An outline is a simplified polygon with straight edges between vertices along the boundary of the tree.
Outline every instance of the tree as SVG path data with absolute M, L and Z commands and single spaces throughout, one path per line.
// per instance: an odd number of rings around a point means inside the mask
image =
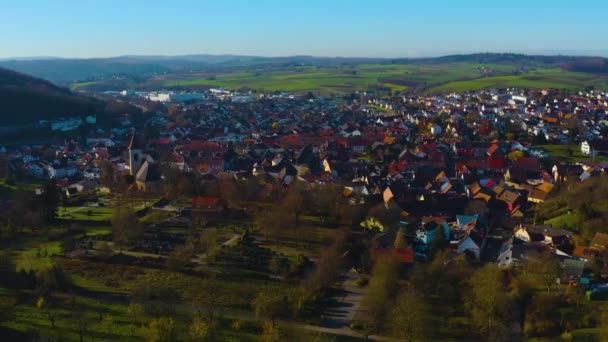
M 545 251 L 541 253 L 530 253 L 527 257 L 524 264 L 524 270 L 539 280 L 546 288 L 549 293 L 552 286 L 556 283 L 556 279 L 561 275 L 561 267 L 557 258 L 548 251 Z
M 175 248 L 173 252 L 169 256 L 166 260 L 165 264 L 168 269 L 176 271 L 182 271 L 186 269 L 187 265 L 191 263 L 191 261 L 194 257 L 194 252 L 191 246 L 186 245 L 182 245 Z
M 399 261 L 392 257 L 386 257 L 377 259 L 372 272 L 371 278 L 365 294 L 363 298 L 363 302 L 368 309 L 370 320 L 368 324 L 368 333 L 374 333 L 380 330 L 384 321 L 384 318 L 387 313 L 387 305 L 397 289 L 397 283 L 399 272 Z
M 208 228 L 202 232 L 196 245 L 196 251 L 199 253 L 204 252 L 208 252 L 217 247 L 218 245 L 218 232 L 216 228 Z
M 61 251 L 64 253 L 68 253 L 75 249 L 76 245 L 76 243 L 73 237 L 71 236 L 66 236 L 68 237 L 63 238 L 60 243 Z
M 72 284 L 71 280 L 61 267 L 57 265 L 53 265 L 51 268 L 40 271 L 37 276 L 38 280 L 39 292 L 41 296 L 52 297 L 56 292 L 60 291 L 64 291 L 70 288 Z
M 144 231 L 143 226 L 139 221 L 135 213 L 127 208 L 119 206 L 115 208 L 111 221 L 112 225 L 113 238 L 115 243 L 120 246 L 131 246 L 142 239 Z
M 396 337 L 409 342 L 430 340 L 429 336 L 430 332 L 429 321 L 429 310 L 422 293 L 418 292 L 409 284 L 398 296 L 393 309 L 392 316 L 392 329 Z
M 201 291 L 201 295 L 197 297 L 195 303 L 199 308 L 198 312 L 200 317 L 209 322 L 215 321 L 217 317 L 221 312 L 222 309 L 225 305 L 225 298 L 217 294 L 221 292 L 221 290 L 218 285 L 210 283 Z
M 190 325 L 189 330 L 189 336 L 191 341 L 211 341 L 215 340 L 213 336 L 215 330 L 217 326 L 217 322 L 213 321 L 209 321 L 200 317 L 194 317 Z
M 148 325 L 148 329 L 145 330 L 145 338 L 147 342 L 171 342 L 177 340 L 177 331 L 173 319 L 169 317 L 160 317 L 162 318 L 152 319 Z
M 290 186 L 288 190 L 286 195 L 281 204 L 285 211 L 293 213 L 295 216 L 295 223 L 297 223 L 300 215 L 304 209 L 305 205 L 305 198 L 307 194 L 304 188 L 303 182 L 295 181 Z
M 526 319 L 524 323 L 524 331 L 527 336 L 550 336 L 559 333 L 562 324 L 560 312 L 561 296 L 556 294 L 546 293 L 541 293 L 534 296 L 528 304 L 527 302 L 525 315 Z
M 231 208 L 239 208 L 241 204 L 241 196 L 239 188 L 237 182 L 234 178 L 227 177 L 223 177 L 219 179 L 219 185 L 221 197 L 224 202 Z
M 42 194 L 38 196 L 38 202 L 37 206 L 41 217 L 46 223 L 51 223 L 55 218 L 57 209 L 59 205 L 59 196 L 60 192 L 54 180 L 50 180 L 44 184 L 42 190 Z
M 146 313 L 143 305 L 139 303 L 135 302 L 131 302 L 128 307 L 127 310 L 128 314 L 133 317 L 134 321 L 138 324 L 143 326 L 143 322 L 142 320 Z
M 342 256 L 347 235 L 347 231 L 339 231 L 334 237 L 331 245 L 323 250 L 317 261 L 315 272 L 312 275 L 304 284 L 305 289 L 311 294 L 317 295 L 323 288 L 330 286 L 332 282 L 338 274 L 338 271 L 343 263 Z
M 75 327 L 76 332 L 78 333 L 79 339 L 80 342 L 84 342 L 84 338 L 88 331 L 91 320 L 84 312 L 74 312 L 73 315 L 73 320 Z
M 272 274 L 276 275 L 280 273 L 282 269 L 282 260 L 281 258 L 277 256 L 273 256 L 271 260 L 270 259 L 269 269 Z
M 500 269 L 495 264 L 487 264 L 474 273 L 467 283 L 469 293 L 466 297 L 465 306 L 471 317 L 473 325 L 479 330 L 481 334 L 487 337 L 493 334 L 504 330 L 505 308 L 507 305 L 508 298 L 504 290 L 503 275 Z
M 112 165 L 109 161 L 104 160 L 100 163 L 99 167 L 100 171 L 100 176 L 99 180 L 101 184 L 107 187 L 111 186 L 114 182 L 114 169 Z
M 260 340 L 260 341 L 265 342 L 277 342 L 281 341 L 281 337 L 279 329 L 274 324 L 274 322 L 268 322 L 268 321 L 263 323 L 263 327 L 262 334 Z
M 111 247 L 108 242 L 102 241 L 104 242 L 99 243 L 99 244 L 96 249 L 97 249 L 97 254 L 101 259 L 106 260 L 110 258 L 113 254 L 113 251 Z
M 254 309 L 256 317 L 266 318 L 271 320 L 273 326 L 274 326 L 276 318 L 286 312 L 287 301 L 286 297 L 279 292 L 269 288 L 260 291 L 251 303 Z
M 405 232 L 402 230 L 404 229 L 399 228 L 397 231 L 397 233 L 394 242 L 394 247 L 397 248 L 406 248 L 407 246 L 407 242 L 405 238 Z
M 180 294 L 174 288 L 161 286 L 152 284 L 140 284 L 134 288 L 131 293 L 131 299 L 132 303 L 141 304 L 146 314 L 157 316 L 166 316 L 174 314 L 176 310 L 176 306 L 181 302 Z
M 608 339 L 608 312 L 605 311 L 601 316 L 601 319 L 599 323 L 599 330 L 600 340 L 607 341 Z
M 289 227 L 295 225 L 295 215 L 291 212 L 289 212 L 277 206 L 275 206 L 268 210 L 259 211 L 256 215 L 255 220 L 255 225 L 264 233 L 266 240 L 276 240 L 280 235 L 280 233 Z

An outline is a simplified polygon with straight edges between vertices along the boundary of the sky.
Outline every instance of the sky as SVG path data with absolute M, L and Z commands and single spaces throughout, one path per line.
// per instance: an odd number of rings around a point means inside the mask
M 242 55 L 273 56 L 301 55 L 359 57 L 425 57 L 474 52 L 512 52 L 532 54 L 597 55 L 608 56 L 608 0 L 590 0 L 580 3 L 570 0 L 511 0 L 507 1 L 455 0 L 311 0 L 301 1 L 279 0 L 38 0 L 0 0 L 0 58 L 44 56 L 89 58 L 131 55 L 237 54 Z

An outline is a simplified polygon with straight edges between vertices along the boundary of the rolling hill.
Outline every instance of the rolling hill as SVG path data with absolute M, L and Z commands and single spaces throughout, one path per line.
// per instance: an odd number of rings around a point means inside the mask
M 0 68 L 0 125 L 16 125 L 28 123 L 38 120 L 46 119 L 46 120 L 64 116 L 82 115 L 96 113 L 103 109 L 104 103 L 94 99 L 74 94 L 70 90 L 56 86 L 50 82 L 6 69 Z
M 220 86 L 236 89 L 241 88 L 266 91 L 281 90 L 293 92 L 343 93 L 357 90 L 388 89 L 395 91 L 418 93 L 440 93 L 494 87 L 514 87 L 580 89 L 589 87 L 608 88 L 608 59 L 601 57 L 553 56 L 513 54 L 509 53 L 478 53 L 465 55 L 454 55 L 431 58 L 357 58 L 304 56 L 270 57 L 227 55 L 137 56 L 89 59 L 19 59 L 0 61 L 0 66 L 33 75 L 76 90 L 96 91 L 128 89 L 148 90 L 169 89 L 185 89 L 196 90 Z

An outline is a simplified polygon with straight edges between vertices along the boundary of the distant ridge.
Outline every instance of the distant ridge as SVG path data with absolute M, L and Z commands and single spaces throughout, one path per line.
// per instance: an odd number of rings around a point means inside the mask
M 305 65 L 326 67 L 350 65 L 383 63 L 400 64 L 427 65 L 451 63 L 473 63 L 513 65 L 519 68 L 559 68 L 570 71 L 577 71 L 595 74 L 608 74 L 608 59 L 601 57 L 577 56 L 558 56 L 530 55 L 511 53 L 476 53 L 474 54 L 451 55 L 439 57 L 409 58 L 321 57 L 303 55 L 280 57 L 268 57 L 237 55 L 208 55 L 204 54 L 175 56 L 142 56 L 132 55 L 104 58 L 75 59 L 71 58 L 56 58 L 46 59 L 42 57 L 14 59 L 0 62 L 0 66 L 45 79 L 59 85 L 69 85 L 77 81 L 83 82 L 112 79 L 117 80 L 140 80 L 169 73 L 207 72 L 212 73 L 230 72 L 238 69 L 276 67 L 288 67 Z
M 237 55 L 211 55 L 203 54 L 172 56 L 144 56 L 130 55 L 106 58 L 75 59 L 71 58 L 55 58 L 45 59 L 44 57 L 24 58 L 0 61 L 0 66 L 45 79 L 58 84 L 66 85 L 76 81 L 84 81 L 110 77 L 148 77 L 155 74 L 162 74 L 167 72 L 197 70 L 206 71 L 215 71 L 227 69 L 266 66 L 313 65 L 323 66 L 350 65 L 369 63 L 435 64 L 444 63 L 476 63 L 515 64 L 519 66 L 527 66 L 537 64 L 574 71 L 582 71 L 592 73 L 608 73 L 608 59 L 601 57 L 577 56 L 561 56 L 530 55 L 511 53 L 476 53 L 427 58 L 394 58 L 320 57 L 303 55 L 280 57 L 268 57 Z

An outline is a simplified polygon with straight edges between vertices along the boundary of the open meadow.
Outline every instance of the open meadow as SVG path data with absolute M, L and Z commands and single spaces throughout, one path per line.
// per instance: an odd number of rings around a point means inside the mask
M 104 80 L 75 83 L 71 85 L 71 90 L 106 90 L 118 87 L 127 87 L 135 89 L 155 89 L 200 90 L 212 87 L 222 87 L 235 90 L 242 89 L 260 91 L 283 91 L 299 94 L 310 92 L 324 95 L 346 93 L 355 91 L 382 90 L 388 92 L 410 92 L 436 94 L 499 87 L 582 89 L 589 87 L 602 88 L 608 86 L 608 76 L 579 72 L 563 71 L 558 68 L 541 66 L 524 68 L 509 64 L 496 64 L 464 62 L 460 63 L 404 64 L 395 63 L 328 66 L 270 66 L 214 72 L 210 71 L 172 72 L 142 80 L 129 80 L 119 83 L 115 80 Z

